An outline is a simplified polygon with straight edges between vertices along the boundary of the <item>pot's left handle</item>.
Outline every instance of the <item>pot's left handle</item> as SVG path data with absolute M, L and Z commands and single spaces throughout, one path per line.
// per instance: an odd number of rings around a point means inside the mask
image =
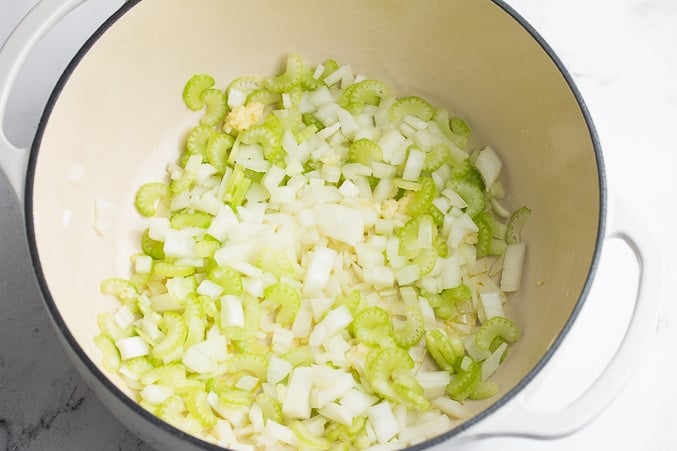
M 4 121 L 10 92 L 20 68 L 31 50 L 41 37 L 61 19 L 84 0 L 41 0 L 21 21 L 12 32 L 0 50 L 0 167 L 14 190 L 20 202 L 24 201 L 24 193 L 27 163 L 29 154 L 29 148 L 19 148 L 10 143 L 4 131 Z

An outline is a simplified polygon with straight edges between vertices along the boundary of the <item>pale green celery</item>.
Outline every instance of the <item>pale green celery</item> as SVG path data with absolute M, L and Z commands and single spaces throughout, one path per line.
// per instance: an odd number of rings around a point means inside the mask
M 193 155 L 197 154 L 201 155 L 205 155 L 206 153 L 207 146 L 211 137 L 215 132 L 214 128 L 210 126 L 198 126 L 193 128 L 189 134 L 186 141 L 186 150 L 188 154 Z
M 193 184 L 194 180 L 193 174 L 189 172 L 183 172 L 179 178 L 171 180 L 169 185 L 171 193 L 176 194 L 189 190 Z
M 163 200 L 167 200 L 171 194 L 169 186 L 164 183 L 155 182 L 142 185 L 137 192 L 135 199 L 135 205 L 137 210 L 143 215 L 147 217 L 154 216 L 157 210 L 157 206 L 156 204 Z
M 499 390 L 499 385 L 492 381 L 480 381 L 476 385 L 473 390 L 468 397 L 470 399 L 477 400 L 486 399 L 495 396 Z
M 119 340 L 119 339 L 131 337 L 133 335 L 133 331 L 131 328 L 125 329 L 120 328 L 113 318 L 113 313 L 109 312 L 104 312 L 97 315 L 97 321 L 99 329 L 102 334 L 110 338 L 115 341 Z
M 264 419 L 274 421 L 281 424 L 283 421 L 282 411 L 280 405 L 273 397 L 266 393 L 263 392 L 258 394 L 255 398 L 255 403 L 260 407 L 263 414 Z
M 327 439 L 313 435 L 301 421 L 294 421 L 289 426 L 294 433 L 299 443 L 299 449 L 328 450 L 332 448 L 332 443 Z
M 449 148 L 443 144 L 437 144 L 432 147 L 426 155 L 423 167 L 423 171 L 430 172 L 435 171 L 441 167 L 445 164 L 449 162 L 450 154 Z
M 353 141 L 350 145 L 348 152 L 348 159 L 353 162 L 367 166 L 371 166 L 372 162 L 377 162 L 382 160 L 383 156 L 381 148 L 376 143 L 371 140 L 366 138 L 363 138 Z
M 494 238 L 491 241 L 489 248 L 489 255 L 498 256 L 504 254 L 507 247 L 507 243 L 503 240 Z
M 214 126 L 224 120 L 228 109 L 226 101 L 227 100 L 224 92 L 218 89 L 206 89 L 201 93 L 200 97 L 206 106 L 206 110 L 205 114 L 200 121 L 201 125 L 206 126 Z
M 288 56 L 286 66 L 285 72 L 277 76 L 264 79 L 264 86 L 271 91 L 280 93 L 288 91 L 300 83 L 304 74 L 305 66 L 300 55 L 293 54 Z
M 378 105 L 382 99 L 391 96 L 392 94 L 390 87 L 381 81 L 367 79 L 353 84 L 354 88 L 349 88 L 347 109 L 352 113 L 359 112 L 365 104 Z
M 264 291 L 264 295 L 265 299 L 280 307 L 275 320 L 279 324 L 283 326 L 289 326 L 293 323 L 300 306 L 300 295 L 294 287 L 284 283 L 278 283 L 268 286 Z
M 474 221 L 478 228 L 477 240 L 476 247 L 476 254 L 477 258 L 485 257 L 490 254 L 492 239 L 492 231 L 491 227 L 486 219 L 485 215 L 478 215 L 474 217 Z
M 432 205 L 432 201 L 437 197 L 437 189 L 435 183 L 431 177 L 422 177 L 419 179 L 420 187 L 415 193 L 413 200 L 407 207 L 407 213 L 414 217 L 425 214 L 429 210 Z
M 231 90 L 235 89 L 238 91 L 246 93 L 250 93 L 263 87 L 263 79 L 259 77 L 255 76 L 242 76 L 237 78 L 236 78 L 230 83 L 226 89 L 226 95 L 228 96 Z
M 207 229 L 211 223 L 213 216 L 207 213 L 196 211 L 182 210 L 177 212 L 176 212 L 171 215 L 170 224 L 173 229 L 180 230 L 186 228 L 191 228 L 195 227 L 200 228 Z
M 99 334 L 94 337 L 94 343 L 103 354 L 102 365 L 105 370 L 112 373 L 117 372 L 120 368 L 121 364 L 121 360 L 119 352 L 114 342 L 110 337 L 103 334 Z
M 451 131 L 460 136 L 470 139 L 472 134 L 471 129 L 467 123 L 461 118 L 457 117 L 452 117 L 449 121 Z
M 183 364 L 176 363 L 164 365 L 160 362 L 157 363 L 160 365 L 142 374 L 140 380 L 144 385 L 153 384 L 158 384 L 168 386 L 177 389 L 185 388 L 188 384 L 188 380 L 186 376 L 186 368 Z
M 231 339 L 234 349 L 236 353 L 240 353 L 260 355 L 266 355 L 270 353 L 270 348 L 267 344 L 262 344 L 256 337 L 253 337 L 240 340 Z M 232 333 L 236 326 L 226 328 L 226 336 L 228 336 L 228 333 Z
M 163 320 L 161 323 L 166 331 L 164 339 L 157 344 L 152 351 L 152 355 L 157 358 L 164 359 L 173 354 L 184 344 L 186 339 L 188 330 L 182 317 L 180 314 L 169 311 L 163 314 Z
M 154 368 L 147 356 L 138 357 L 126 360 L 122 366 L 126 368 L 129 371 L 139 376 L 140 377 L 150 371 Z
M 191 389 L 184 398 L 186 406 L 189 413 L 199 421 L 203 428 L 210 428 L 217 424 L 217 418 L 212 411 L 207 399 L 207 394 L 205 391 L 197 389 Z
M 478 215 L 483 212 L 485 205 L 485 200 L 484 195 L 481 189 L 475 185 L 465 180 L 450 180 L 447 185 L 456 192 L 467 204 L 466 213 L 473 219 Z
M 358 290 L 354 290 L 347 294 L 342 294 L 336 297 L 334 304 L 334 308 L 344 305 L 349 309 L 354 318 L 359 313 L 362 296 Z
M 233 146 L 235 139 L 230 135 L 222 132 L 218 132 L 210 136 L 207 142 L 205 155 L 207 162 L 213 166 L 220 174 L 224 173 L 228 164 L 228 152 Z
M 215 83 L 214 78 L 206 74 L 194 74 L 187 82 L 183 90 L 183 99 L 188 108 L 194 111 L 201 110 L 204 106 L 204 102 L 201 96 L 204 91 L 213 87 Z
M 459 312 L 456 305 L 459 301 L 463 301 L 471 299 L 472 295 L 470 289 L 466 285 L 462 284 L 458 286 L 450 289 L 443 290 L 439 296 L 439 301 L 438 305 L 432 306 L 437 317 L 441 319 L 448 319 L 456 316 Z
M 286 253 L 282 251 L 266 248 L 258 255 L 256 262 L 256 266 L 266 272 L 272 273 L 274 275 L 279 278 L 284 276 L 289 277 L 294 277 L 294 265 Z
M 185 407 L 183 399 L 176 395 L 172 395 L 157 408 L 157 413 L 158 417 L 175 427 L 183 431 L 193 435 L 198 433 L 203 429 L 200 421 L 190 415 L 184 415 Z
M 240 165 L 235 165 L 232 173 L 226 184 L 226 191 L 224 201 L 230 204 L 232 208 L 235 208 L 241 204 L 244 197 L 252 182 L 246 175 L 244 168 Z
M 191 275 L 195 273 L 196 268 L 191 266 L 181 266 L 171 263 L 164 261 L 157 261 L 153 266 L 152 273 L 152 277 L 156 279 L 162 279 L 172 277 L 186 277 Z
M 324 124 L 311 113 L 305 113 L 303 114 L 302 115 L 302 119 L 303 123 L 307 126 L 315 126 L 317 131 L 321 130 L 325 128 Z
M 427 331 L 425 335 L 427 349 L 429 353 L 441 369 L 451 372 L 455 371 L 457 365 L 464 356 L 465 350 L 459 339 L 455 337 L 449 337 L 445 332 L 440 329 Z
M 165 258 L 165 256 L 163 248 L 164 244 L 162 242 L 154 240 L 149 237 L 149 232 L 147 228 L 143 234 L 141 240 L 141 247 L 143 252 L 147 255 L 151 256 L 155 260 L 160 260 Z
M 285 153 L 281 145 L 280 135 L 266 125 L 262 124 L 260 125 L 254 125 L 240 132 L 239 139 L 244 144 L 258 144 L 263 150 L 264 158 L 274 163 L 281 161 L 284 157 Z
M 135 273 L 129 278 L 129 283 L 138 291 L 142 291 L 147 283 L 150 279 L 152 273 Z M 152 271 L 152 265 L 151 268 Z
M 432 217 L 434 224 L 438 227 L 442 227 L 444 222 L 444 215 L 435 205 L 431 205 L 429 209 L 428 209 L 426 213 Z
M 205 236 L 205 238 L 200 240 L 196 242 L 195 251 L 195 256 L 203 258 L 210 258 L 214 256 L 215 251 L 221 247 L 221 243 L 213 238 Z
M 500 337 L 510 343 L 512 343 L 518 340 L 521 333 L 519 328 L 509 319 L 504 317 L 496 316 L 483 323 L 477 331 L 475 335 L 475 342 L 480 349 L 488 350 L 492 342 L 496 337 Z
M 235 326 L 228 326 L 223 329 L 226 336 L 232 340 L 238 341 L 238 347 L 252 351 L 251 343 L 257 343 L 256 341 L 252 341 L 256 333 L 262 314 L 262 310 L 260 305 L 258 299 L 248 296 L 244 296 L 242 299 L 245 327 Z
M 421 188 L 421 184 L 416 181 L 405 180 L 399 177 L 395 177 L 393 180 L 393 185 L 398 188 L 405 190 L 412 191 L 417 191 Z
M 313 353 L 310 347 L 305 345 L 294 347 L 280 357 L 290 362 L 293 367 L 306 366 L 314 363 Z
M 433 269 L 437 261 L 438 255 L 438 251 L 434 248 L 425 248 L 419 250 L 416 256 L 413 260 L 413 263 L 419 267 L 421 277 L 430 273 Z
M 451 381 L 448 385 L 446 390 L 450 397 L 455 400 L 461 402 L 468 398 L 474 391 L 480 381 L 481 371 L 480 366 L 472 358 L 469 367 L 465 370 L 459 368 L 457 374 L 453 375 Z M 471 359 L 466 356 L 465 358 Z
M 297 108 L 301 101 L 303 93 L 303 90 L 298 86 L 296 86 L 292 88 L 286 93 L 288 94 L 290 103 L 289 108 Z
M 363 430 L 366 423 L 366 416 L 362 415 L 354 417 L 351 425 L 349 426 L 332 421 L 327 424 L 325 431 L 326 438 L 335 443 L 353 443 L 359 433 Z
M 449 247 L 443 237 L 439 234 L 433 237 L 433 247 L 441 258 L 446 258 L 448 255 Z
M 187 296 L 184 302 L 184 317 L 188 330 L 185 342 L 185 346 L 189 346 L 204 341 L 207 323 L 205 312 L 199 299 L 196 294 L 192 294 Z
M 138 292 L 134 286 L 127 280 L 119 278 L 109 278 L 102 281 L 100 288 L 101 292 L 106 295 L 112 295 L 123 301 L 129 299 L 134 299 L 138 294 Z
M 401 327 L 395 327 L 394 334 L 395 343 L 399 346 L 406 349 L 418 343 L 424 335 L 425 331 L 424 319 L 420 309 L 417 305 L 411 305 L 407 307 L 405 315 L 407 319 Z
M 520 242 L 520 236 L 521 230 L 523 226 L 528 218 L 531 212 L 529 208 L 523 206 L 513 212 L 508 222 L 506 227 L 506 231 L 505 240 L 507 244 L 515 244 Z
M 304 90 L 311 91 L 315 90 L 319 88 L 324 85 L 324 81 L 328 75 L 336 71 L 339 67 L 338 63 L 332 59 L 327 59 L 323 65 L 324 69 L 321 75 L 316 79 L 313 76 L 316 68 L 308 68 L 305 70 L 301 80 L 301 86 Z
M 414 377 L 406 373 L 400 373 L 395 375 L 392 383 L 392 387 L 397 396 L 397 401 L 402 403 L 410 409 L 421 411 L 428 411 L 432 407 L 429 400 L 423 395 L 424 390 L 418 383 Z
M 376 306 L 372 306 L 365 309 L 356 316 L 352 323 L 352 328 L 355 338 L 364 343 L 375 345 L 379 345 L 392 339 L 393 335 L 392 325 L 389 314 L 381 308 Z
M 428 121 L 432 119 L 434 113 L 434 109 L 432 105 L 421 97 L 415 96 L 410 96 L 397 99 L 390 108 L 389 117 L 391 121 L 396 122 L 406 115 L 413 115 L 425 121 Z
M 208 273 L 208 278 L 222 287 L 225 291 L 221 294 L 228 295 L 234 295 L 238 296 L 242 294 L 243 286 L 241 274 L 233 268 L 225 266 L 213 266 Z
M 432 119 L 438 126 L 444 135 L 455 145 L 461 149 L 465 148 L 469 141 L 469 138 L 456 133 L 452 129 L 448 111 L 443 108 L 437 108 L 435 111 Z M 454 162 L 459 164 L 459 161 Z
M 235 373 L 243 371 L 249 372 L 263 381 L 265 381 L 267 376 L 268 361 L 266 357 L 257 354 L 241 353 L 232 356 L 226 363 L 227 371 L 230 373 Z
M 262 88 L 255 90 L 248 94 L 244 105 L 249 105 L 253 103 L 260 103 L 264 105 L 280 105 L 282 101 L 282 97 L 280 93 L 271 91 L 265 88 Z

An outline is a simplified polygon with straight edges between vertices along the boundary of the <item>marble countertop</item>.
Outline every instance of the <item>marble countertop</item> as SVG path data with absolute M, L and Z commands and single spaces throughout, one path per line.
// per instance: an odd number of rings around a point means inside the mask
M 550 44 L 571 73 L 587 104 L 600 135 L 610 188 L 645 223 L 664 251 L 665 286 L 677 272 L 677 267 L 668 252 L 677 249 L 677 236 L 674 232 L 677 156 L 673 135 L 677 120 L 677 3 L 673 0 L 508 0 L 509 4 L 527 19 Z M 33 275 L 23 231 L 22 212 L 6 181 L 0 176 L 0 366 L 0 450 L 108 450 L 143 451 L 150 449 L 122 426 L 96 399 L 66 358 L 47 319 Z M 585 429 L 569 437 L 547 442 L 518 439 L 491 439 L 467 445 L 463 450 L 547 450 L 593 449 L 600 445 L 620 451 L 677 449 L 677 436 L 672 431 L 677 422 L 674 345 L 677 341 L 677 329 L 673 323 L 677 307 L 670 290 L 666 288 L 658 324 L 646 354 L 623 391 L 607 410 Z M 536 408 L 563 406 L 583 390 L 600 372 L 619 343 L 632 308 L 637 276 L 637 266 L 629 249 L 616 241 L 606 243 L 594 287 L 575 327 L 554 361 L 542 385 L 529 402 Z M 90 0 L 51 31 L 28 58 L 12 93 L 4 130 L 16 145 L 30 144 L 44 104 L 60 73 L 85 39 L 123 2 L 119 0 Z M 0 0 L 0 44 L 36 0 Z

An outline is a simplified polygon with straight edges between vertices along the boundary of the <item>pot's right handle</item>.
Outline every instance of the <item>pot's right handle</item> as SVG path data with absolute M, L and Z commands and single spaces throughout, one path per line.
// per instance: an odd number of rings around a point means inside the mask
M 9 141 L 4 131 L 4 121 L 9 95 L 20 68 L 31 50 L 41 37 L 63 17 L 85 0 L 41 0 L 21 21 L 12 32 L 0 50 L 0 168 L 5 174 L 20 202 L 23 202 L 27 163 L 29 154 L 29 148 L 18 148 Z
M 635 255 L 639 268 L 639 282 L 634 309 L 627 329 L 620 345 L 610 362 L 602 373 L 582 395 L 571 404 L 563 409 L 552 413 L 536 413 L 530 410 L 522 396 L 507 405 L 496 413 L 494 418 L 490 417 L 469 429 L 465 435 L 466 439 L 476 439 L 508 436 L 541 439 L 555 439 L 570 435 L 586 426 L 604 410 L 618 394 L 640 362 L 650 339 L 655 335 L 661 299 L 660 294 L 663 269 L 660 260 L 660 255 L 650 234 L 623 205 L 617 201 L 610 204 L 608 229 L 605 240 L 620 239 L 628 245 Z

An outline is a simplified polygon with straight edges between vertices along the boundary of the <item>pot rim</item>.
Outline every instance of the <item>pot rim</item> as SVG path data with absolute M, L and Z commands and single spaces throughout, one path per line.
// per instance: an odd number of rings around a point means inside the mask
M 25 192 L 24 214 L 29 252 L 38 284 L 45 304 L 55 327 L 85 368 L 119 401 L 151 424 L 176 437 L 204 450 L 220 451 L 224 448 L 198 438 L 170 425 L 149 412 L 129 397 L 109 379 L 87 355 L 69 330 L 50 292 L 41 264 L 36 242 L 33 209 L 33 186 L 40 147 L 46 125 L 65 85 L 80 62 L 103 34 L 141 0 L 128 0 L 99 27 L 87 40 L 74 56 L 58 80 L 48 100 L 38 125 L 35 137 L 31 146 L 27 169 Z M 555 65 L 568 85 L 577 102 L 589 132 L 597 165 L 599 196 L 599 220 L 592 261 L 580 295 L 566 323 L 549 348 L 533 368 L 513 388 L 491 405 L 467 421 L 440 435 L 408 448 L 410 450 L 422 450 L 443 442 L 461 433 L 495 412 L 512 399 L 528 385 L 550 360 L 573 325 L 590 291 L 593 279 L 599 263 L 606 224 L 607 202 L 607 189 L 603 158 L 599 139 L 590 114 L 582 96 L 565 66 L 541 35 L 518 13 L 503 0 L 489 0 L 514 19 L 540 46 Z

